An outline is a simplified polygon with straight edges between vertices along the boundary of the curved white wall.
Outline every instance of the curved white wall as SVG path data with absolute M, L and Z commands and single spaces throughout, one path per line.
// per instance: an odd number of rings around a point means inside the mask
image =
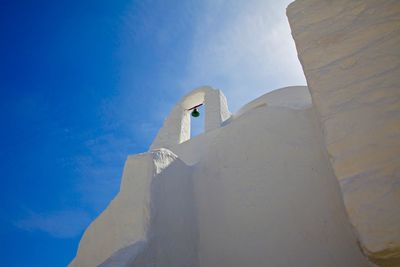
M 207 155 L 194 168 L 195 197 L 198 209 L 199 241 L 199 266 L 210 267 L 235 267 L 250 266 L 254 267 L 275 266 L 369 266 L 368 262 L 360 250 L 344 209 L 340 190 L 320 140 L 320 130 L 317 126 L 313 110 L 310 106 L 302 110 L 270 105 L 267 105 L 250 110 L 220 130 L 219 134 L 208 148 Z
M 341 187 L 346 208 L 350 219 L 359 236 L 360 244 L 374 262 L 383 266 L 400 266 L 400 41 L 400 1 L 396 0 L 370 1 L 350 0 L 335 1 L 327 0 L 298 0 L 289 5 L 287 12 L 298 53 L 324 133 L 324 144 L 330 156 L 331 163 Z
M 76 259 L 70 265 L 80 267 L 92 266 L 161 267 L 180 267 L 305 266 L 370 266 L 361 252 L 345 212 L 337 181 L 334 176 L 320 139 L 320 132 L 308 92 L 305 87 L 290 87 L 267 94 L 248 106 L 239 116 L 235 116 L 220 127 L 181 144 L 170 144 L 170 150 L 162 149 L 131 157 L 127 161 L 121 186 L 121 191 L 99 218 L 89 227 L 81 241 Z

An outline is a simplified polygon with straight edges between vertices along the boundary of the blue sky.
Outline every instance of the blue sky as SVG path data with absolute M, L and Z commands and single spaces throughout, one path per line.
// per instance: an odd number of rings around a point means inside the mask
M 85 228 L 106 206 L 118 190 L 123 165 L 127 155 L 146 151 L 172 106 L 186 93 L 195 87 L 206 84 L 223 90 L 233 111 L 254 98 L 270 90 L 289 85 L 305 84 L 285 15 L 285 9 L 290 1 L 255 0 L 239 1 L 210 0 L 198 1 L 123 0 L 103 1 L 34 1 L 0 0 L 0 120 L 1 126 L 0 146 L 1 177 L 0 216 L 1 266 L 64 267 L 75 255 L 79 240 Z

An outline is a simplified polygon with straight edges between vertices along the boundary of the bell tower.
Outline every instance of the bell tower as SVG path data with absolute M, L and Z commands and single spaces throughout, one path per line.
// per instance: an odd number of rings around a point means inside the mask
M 163 125 L 152 144 L 150 149 L 165 148 L 170 148 L 190 139 L 190 116 L 196 117 L 200 115 L 198 112 L 197 108 L 204 104 L 205 108 L 205 132 L 208 132 L 220 127 L 222 123 L 230 117 L 231 113 L 229 112 L 226 98 L 220 90 L 212 88 L 208 86 L 204 86 L 195 89 L 181 99 L 174 107 L 168 116 L 165 120 Z

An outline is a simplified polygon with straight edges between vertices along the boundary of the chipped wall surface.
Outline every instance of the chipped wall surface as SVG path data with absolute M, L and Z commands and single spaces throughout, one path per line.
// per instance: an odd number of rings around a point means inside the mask
M 308 84 L 324 135 L 324 142 L 336 176 L 340 183 L 347 212 L 353 225 L 357 231 L 361 245 L 370 258 L 380 265 L 400 266 L 400 1 L 352 0 L 297 0 L 288 7 L 287 13 L 300 60 L 304 70 Z

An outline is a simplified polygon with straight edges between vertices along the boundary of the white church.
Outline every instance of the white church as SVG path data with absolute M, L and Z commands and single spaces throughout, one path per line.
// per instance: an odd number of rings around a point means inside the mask
M 228 102 L 222 91 L 208 86 L 197 88 L 181 99 L 171 110 L 148 152 L 129 156 L 125 164 L 119 193 L 97 219 L 92 222 L 83 235 L 76 255 L 69 267 L 250 267 L 303 266 L 400 266 L 400 18 L 400 1 L 339 0 L 297 0 L 287 7 L 287 14 L 300 61 L 307 80 L 307 86 L 292 86 L 272 91 L 252 101 L 233 114 L 229 110 Z M 204 119 L 204 133 L 191 138 L 191 121 Z M 204 112 L 198 113 L 199 106 L 204 106 Z

